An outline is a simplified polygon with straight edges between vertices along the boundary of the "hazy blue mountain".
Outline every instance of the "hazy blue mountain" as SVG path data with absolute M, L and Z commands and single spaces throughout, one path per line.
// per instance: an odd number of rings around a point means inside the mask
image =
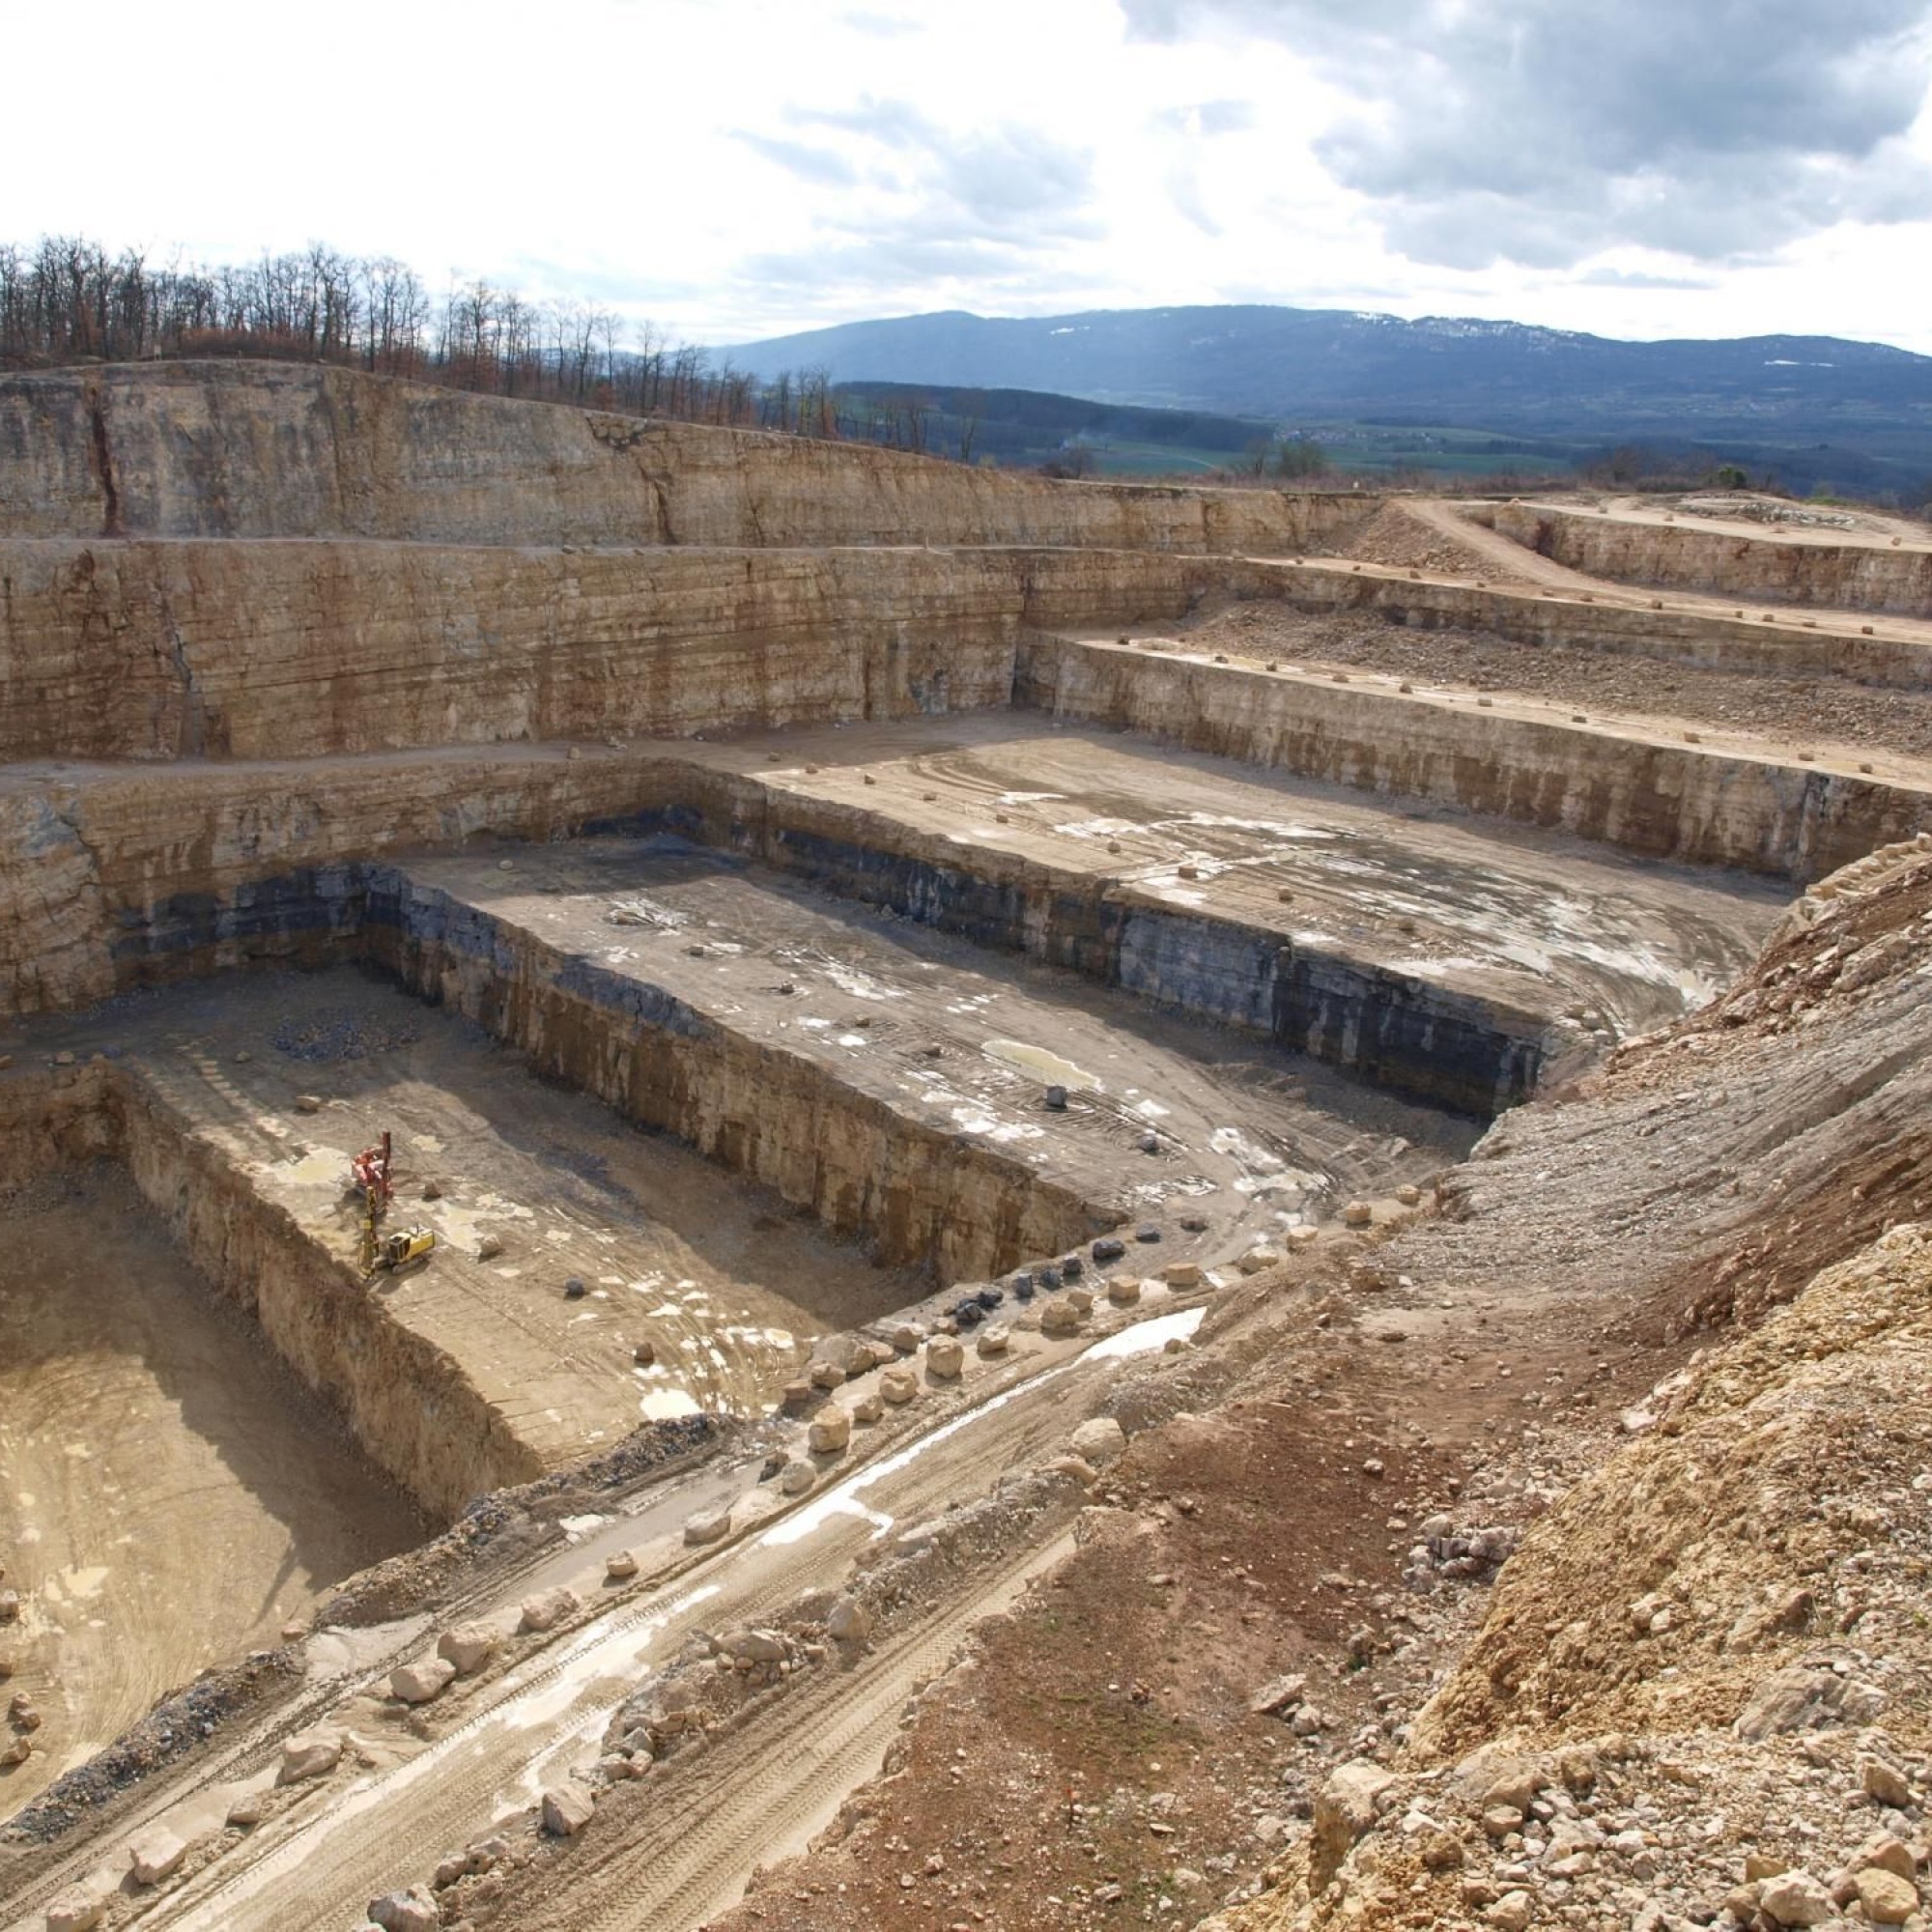
M 1780 336 L 1637 343 L 1515 324 L 1264 306 L 1208 306 L 1093 312 L 1013 321 L 949 312 L 838 326 L 717 351 L 753 374 L 824 367 L 834 379 L 1046 390 L 1120 404 L 1167 407 L 1274 420 L 1394 419 L 1572 437 L 1616 437 L 1648 434 L 1787 443 L 1813 438 L 1902 456 L 1932 440 L 1932 357 L 1843 338 Z

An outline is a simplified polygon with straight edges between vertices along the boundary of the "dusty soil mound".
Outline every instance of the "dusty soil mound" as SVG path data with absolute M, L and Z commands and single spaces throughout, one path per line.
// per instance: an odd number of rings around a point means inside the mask
M 1546 1747 L 1601 1730 L 1728 1726 L 1753 1702 L 1771 1672 L 1853 1662 L 1829 1701 L 1886 1720 L 1915 1750 L 1926 1742 L 1932 1642 L 1921 1613 L 1932 1494 L 1915 1485 L 1932 1431 L 1932 1225 L 1897 1227 L 1861 1255 L 1828 1271 L 1759 1330 L 1693 1364 L 1658 1427 L 1575 1491 L 1533 1529 L 1503 1576 L 1475 1649 L 1419 1720 L 1414 1745 L 1424 1756 L 1452 1756 L 1492 1738 L 1522 1733 Z
M 1463 543 L 1396 502 L 1386 503 L 1367 520 L 1340 554 L 1351 560 L 1462 576 L 1485 582 L 1499 574 L 1492 562 L 1474 543 Z
M 1932 1227 L 1902 1226 L 1817 1280 L 1789 1310 L 1691 1367 L 1656 1428 L 1583 1481 L 1532 1530 L 1501 1575 L 1487 1621 L 1413 1728 L 1406 1766 L 1359 1758 L 1331 1775 L 1276 1891 L 1214 1923 L 1220 1932 L 1277 1932 L 1332 1925 L 1567 1924 L 1846 1923 L 1833 1910 L 1868 1895 L 1880 1910 L 1915 1911 L 1925 1861 L 1916 1823 L 1924 1797 L 1932 1642 L 1921 1608 L 1932 1511 L 1921 1464 L 1932 1417 Z M 1788 1899 L 1815 1916 L 1779 1918 Z

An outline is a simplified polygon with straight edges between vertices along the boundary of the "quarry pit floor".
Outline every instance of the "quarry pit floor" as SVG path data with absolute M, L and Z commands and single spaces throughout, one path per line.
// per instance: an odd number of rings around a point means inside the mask
M 27 1607 L 5 1640 L 15 1666 L 7 1690 L 31 1697 L 52 1747 L 0 1775 L 0 1814 L 13 1812 L 204 1668 L 275 1642 L 285 1622 L 305 1620 L 339 1579 L 421 1540 L 425 1521 L 353 1442 L 339 1419 L 293 1375 L 251 1320 L 222 1303 L 173 1244 L 124 1171 L 105 1164 L 42 1179 L 0 1204 L 9 1288 L 0 1311 L 0 1543 Z
M 1003 712 L 761 734 L 678 751 L 705 768 L 758 778 L 780 803 L 826 804 L 885 819 L 970 867 L 979 853 L 1012 866 L 1049 866 L 1094 895 L 1270 930 L 1293 946 L 1347 954 L 1383 972 L 1416 978 L 1543 1023 L 1592 1009 L 1621 1037 L 1671 1020 L 1731 982 L 1789 900 L 1786 887 L 1744 874 L 1637 861 L 1585 840 L 1511 826 L 1412 800 L 1386 800 L 1093 727 L 1064 726 L 1029 713 Z

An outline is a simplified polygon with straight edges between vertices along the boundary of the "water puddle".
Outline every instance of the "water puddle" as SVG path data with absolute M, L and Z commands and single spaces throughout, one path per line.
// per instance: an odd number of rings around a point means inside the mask
M 1105 1089 L 1099 1079 L 1066 1059 L 1048 1050 L 1016 1040 L 997 1037 L 983 1041 L 981 1050 L 989 1058 L 1017 1069 L 1037 1075 L 1048 1084 L 1061 1085 L 1072 1091 L 1101 1092 Z

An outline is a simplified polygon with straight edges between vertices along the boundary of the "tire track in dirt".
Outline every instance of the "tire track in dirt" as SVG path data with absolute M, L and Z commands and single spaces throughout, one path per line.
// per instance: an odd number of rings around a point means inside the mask
M 975 1623 L 1009 1606 L 1031 1580 L 1072 1549 L 1068 1533 L 1001 1568 L 968 1598 L 871 1656 L 856 1671 L 813 1682 L 803 1698 L 788 1697 L 770 1714 L 785 1727 L 781 1741 L 754 1723 L 683 1775 L 668 1805 L 655 1782 L 642 1795 L 650 1809 L 642 1830 L 634 1825 L 598 1857 L 594 1835 L 560 1859 L 548 1910 L 525 1913 L 518 1922 L 532 1932 L 684 1932 L 735 1902 L 754 1866 L 802 1843 L 830 1821 L 848 1793 L 877 1771 L 908 1695 L 945 1667 Z
M 528 1768 L 540 1759 L 588 1752 L 611 1712 L 693 1631 L 766 1621 L 808 1586 L 838 1581 L 875 1535 L 871 1518 L 835 1512 L 800 1544 L 768 1546 L 755 1535 L 675 1577 L 637 1605 L 594 1621 L 491 1687 L 494 1700 L 403 1763 L 326 1793 L 291 1829 L 243 1843 L 155 1907 L 142 1922 L 173 1932 L 233 1932 L 355 1922 L 372 1894 L 420 1882 L 444 1854 L 485 1833 L 497 1818 L 529 1803 Z M 962 1418 L 970 1438 L 912 1460 L 867 1492 L 867 1506 L 915 1522 L 960 1494 L 979 1494 L 1009 1466 L 1030 1466 L 1083 1410 L 1075 1393 L 1088 1377 L 1050 1369 Z M 748 1724 L 742 1748 L 753 1758 L 775 1747 L 761 1718 Z M 851 1680 L 828 1675 L 826 1685 L 806 1687 L 808 1695 L 837 1698 Z M 958 1613 L 958 1630 L 984 1609 L 985 1592 L 975 1591 Z M 1033 1560 L 1024 1554 L 996 1577 L 1024 1572 Z M 923 1666 L 915 1662 L 895 1681 L 909 1686 Z M 803 1778 L 814 1762 L 801 1744 Z M 796 1796 L 786 1809 L 809 1817 Z M 825 1780 L 806 1778 L 814 1797 Z M 856 1744 L 844 1758 L 864 1762 Z M 666 1802 L 679 1803 L 667 1778 Z

